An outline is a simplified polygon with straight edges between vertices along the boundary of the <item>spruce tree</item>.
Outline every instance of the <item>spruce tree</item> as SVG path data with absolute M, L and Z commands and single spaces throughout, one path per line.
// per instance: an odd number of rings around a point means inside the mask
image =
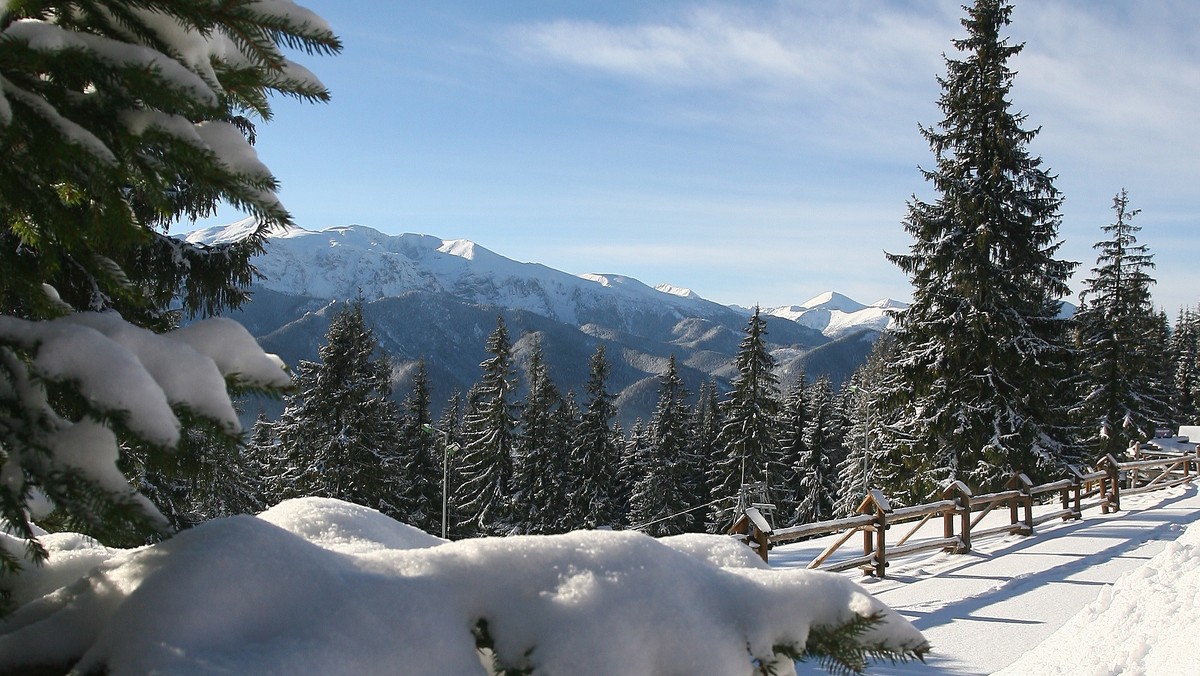
M 617 523 L 624 509 L 619 503 L 620 491 L 618 476 L 621 455 L 619 441 L 613 431 L 612 422 L 616 415 L 615 396 L 609 392 L 607 383 L 611 369 L 601 342 L 590 360 L 589 375 L 585 390 L 585 401 L 580 423 L 577 428 L 571 459 L 574 474 L 578 481 L 572 493 L 570 519 L 574 527 L 594 528 L 600 526 L 610 526 Z
M 456 501 L 460 511 L 461 525 L 469 533 L 477 535 L 506 535 L 512 532 L 514 524 L 512 487 L 514 463 L 513 456 L 516 437 L 516 419 L 519 406 L 515 400 L 515 374 L 509 334 L 502 317 L 497 317 L 497 326 L 487 339 L 486 350 L 492 356 L 481 363 L 482 376 L 468 404 L 468 411 L 463 422 L 464 447 L 461 459 L 461 483 L 457 488 Z
M 283 489 L 278 472 L 287 464 L 282 460 L 275 433 L 275 422 L 268 418 L 265 410 L 260 409 L 245 445 L 245 454 L 252 471 L 257 478 L 257 489 L 258 501 L 265 509 L 273 506 L 283 499 Z
M 61 313 L 41 288 L 48 283 L 76 311 L 117 309 L 128 322 L 160 330 L 172 327 L 178 306 L 187 314 L 212 314 L 246 300 L 245 286 L 254 278 L 248 258 L 261 250 L 265 231 L 292 220 L 275 197 L 276 181 L 253 155 L 254 118 L 270 120 L 273 95 L 281 94 L 311 101 L 329 100 L 325 88 L 284 56 L 283 47 L 313 54 L 340 51 L 340 42 L 317 16 L 245 0 L 217 3 L 176 2 L 165 0 L 99 0 L 83 4 L 61 0 L 8 2 L 0 16 L 0 75 L 5 83 L 0 118 L 0 260 L 0 314 L 43 319 Z M 251 211 L 260 221 L 246 242 L 218 247 L 192 246 L 164 234 L 179 219 L 210 216 L 222 200 Z
M 116 325 L 112 315 L 99 318 L 84 313 L 118 310 L 121 335 L 132 336 L 138 327 L 160 332 L 174 328 L 181 317 L 206 317 L 243 302 L 254 272 L 250 262 L 269 228 L 292 221 L 275 195 L 276 180 L 254 154 L 255 119 L 269 120 L 273 93 L 324 102 L 329 92 L 282 53 L 283 46 L 308 54 L 340 51 L 340 41 L 315 14 L 259 2 L 194 3 L 163 0 L 99 0 L 83 3 L 54 0 L 8 1 L 0 12 L 0 301 L 0 472 L 0 517 L 25 542 L 34 561 L 45 556 L 29 521 L 32 496 L 38 493 L 52 500 L 59 521 L 115 545 L 167 527 L 143 496 L 83 469 L 103 467 L 111 454 L 136 475 L 176 463 L 175 470 L 205 465 L 181 456 L 232 443 L 239 430 L 179 399 L 179 390 L 197 386 L 197 379 L 153 380 L 179 415 L 177 434 L 152 434 L 133 423 L 150 414 L 125 408 L 131 400 L 149 401 L 158 393 L 125 391 L 121 397 L 89 397 L 78 377 L 55 378 L 41 349 L 47 342 L 27 337 L 77 323 Z M 166 234 L 178 221 L 211 215 L 222 200 L 244 208 L 259 220 L 245 242 L 214 247 L 188 245 Z M 253 388 L 280 386 L 224 370 L 228 391 L 211 393 L 213 400 Z M 75 436 L 71 451 L 87 462 L 62 462 L 55 449 L 63 434 Z M 18 568 L 17 558 L 0 551 L 0 574 Z
M 528 391 L 521 409 L 516 446 L 514 489 L 514 530 L 519 533 L 542 534 L 558 532 L 567 512 L 567 474 L 568 452 L 567 440 L 561 429 L 561 418 L 555 417 L 564 408 L 561 396 L 550 378 L 540 339 L 536 340 L 530 352 L 527 371 Z
M 806 375 L 801 372 L 783 400 L 780 419 L 780 454 L 777 467 L 772 473 L 780 478 L 780 489 L 773 494 L 772 498 L 780 514 L 787 516 L 794 515 L 801 497 L 800 478 L 796 470 L 801 464 L 801 460 L 808 455 L 808 448 L 805 437 L 810 421 Z
M 795 511 L 790 516 L 789 523 L 809 523 L 832 518 L 839 488 L 837 480 L 837 459 L 842 453 L 842 437 L 843 431 L 840 411 L 836 405 L 832 384 L 827 376 L 822 376 L 807 392 L 808 423 L 803 438 L 805 448 L 792 468 L 797 488 Z
M 267 506 L 262 501 L 261 488 L 263 468 L 259 466 L 254 456 L 235 439 L 214 431 L 204 431 L 194 428 L 185 432 L 174 452 L 140 472 L 139 491 L 155 504 L 174 529 L 188 528 L 215 518 L 241 514 L 255 514 Z
M 443 492 L 443 455 L 449 442 L 447 436 L 433 425 L 430 386 L 425 360 L 420 358 L 417 364 L 410 391 L 402 406 L 401 436 L 402 440 L 401 459 L 403 470 L 399 486 L 402 492 L 397 498 L 402 521 L 431 533 L 440 533 Z
M 693 418 L 695 425 L 693 436 L 696 456 L 695 474 L 692 480 L 693 485 L 697 486 L 697 497 L 713 495 L 715 488 L 712 483 L 715 477 L 707 470 L 719 462 L 723 455 L 717 445 L 720 432 L 724 424 L 716 382 L 711 380 L 701 384 Z
M 621 525 L 631 527 L 640 525 L 631 517 L 634 503 L 633 496 L 637 484 L 648 472 L 650 446 L 649 429 L 639 417 L 634 423 L 627 438 L 621 446 L 621 456 L 618 471 L 618 484 L 622 490 L 621 498 L 627 508 L 621 519 Z
M 678 372 L 673 354 L 664 373 L 660 377 L 659 398 L 649 426 L 649 437 L 646 448 L 642 452 L 641 475 L 635 484 L 631 499 L 629 520 L 631 524 L 648 524 L 643 531 L 653 536 L 673 535 L 688 531 L 696 516 L 689 513 L 697 489 L 691 482 L 693 460 L 691 411 L 686 403 L 687 392 Z
M 712 500 L 736 498 L 747 484 L 762 482 L 770 489 L 774 480 L 777 484 L 781 477 L 770 477 L 770 469 L 778 460 L 778 419 L 780 406 L 779 381 L 774 371 L 775 363 L 767 348 L 765 322 L 756 306 L 734 361 L 739 375 L 732 382 L 732 389 L 724 405 L 724 423 L 715 444 L 721 455 L 711 471 Z M 710 530 L 723 533 L 739 515 L 735 514 L 735 506 L 726 501 L 715 508 L 710 519 Z
M 1131 222 L 1140 211 L 1130 209 L 1127 192 L 1122 190 L 1113 199 L 1115 222 L 1102 228 L 1109 237 L 1094 246 L 1100 253 L 1081 294 L 1081 306 L 1075 316 L 1077 344 L 1082 358 L 1082 399 L 1074 411 L 1092 462 L 1108 454 L 1120 455 L 1133 443 L 1152 438 L 1157 424 L 1169 417 L 1166 384 L 1161 379 L 1161 350 L 1156 338 L 1159 324 L 1151 299 L 1150 287 L 1154 282 L 1147 271 L 1155 265 L 1146 246 L 1137 244 L 1136 234 L 1141 228 Z
M 1173 405 L 1176 423 L 1188 425 L 1200 423 L 1200 407 L 1197 402 L 1200 397 L 1200 318 L 1197 313 L 1189 308 L 1181 308 L 1174 329 L 1169 339 L 1168 354 L 1174 400 Z
M 886 412 L 881 410 L 880 401 L 884 376 L 894 355 L 894 342 L 888 333 L 877 339 L 865 363 L 856 370 L 843 390 L 843 413 L 847 422 L 842 444 L 847 453 L 838 466 L 838 499 L 834 508 L 835 516 L 845 516 L 855 513 L 869 489 L 887 485 L 896 485 L 902 482 L 903 462 L 891 462 L 880 450 L 880 429 L 887 424 Z
M 908 253 L 887 255 L 913 283 L 913 303 L 896 317 L 897 354 L 886 398 L 897 413 L 888 434 L 896 456 L 908 465 L 904 485 L 888 487 L 917 501 L 933 494 L 949 479 L 960 479 L 979 491 L 1000 487 L 1015 470 L 1037 477 L 1071 458 L 1066 412 L 1068 393 L 1061 391 L 1070 357 L 1065 321 L 1058 316 L 1074 264 L 1057 259 L 1060 195 L 1050 174 L 1027 148 L 1038 132 L 1024 128 L 1025 116 L 1012 111 L 1009 95 L 1015 77 L 1007 62 L 1022 50 L 1001 34 L 1010 21 L 1012 6 L 1001 0 L 976 0 L 962 22 L 968 36 L 952 41 L 963 59 L 947 58 L 939 106 L 945 116 L 936 128 L 920 128 L 936 157 L 936 168 L 922 172 L 938 194 L 933 202 L 912 198 L 904 227 L 915 240 Z
M 298 391 L 288 397 L 288 404 L 274 428 L 281 454 L 287 460 L 285 497 L 314 496 L 335 498 L 374 508 L 394 517 L 402 517 L 396 498 L 403 469 L 399 446 L 401 435 L 399 412 L 391 398 L 390 363 L 386 355 L 378 354 L 377 338 L 365 322 L 360 299 L 343 305 L 331 319 L 317 362 L 301 361 L 298 370 Z

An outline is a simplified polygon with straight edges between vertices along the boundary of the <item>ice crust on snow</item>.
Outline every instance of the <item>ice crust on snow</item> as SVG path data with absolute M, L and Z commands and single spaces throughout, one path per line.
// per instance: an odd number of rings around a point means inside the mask
M 445 542 L 363 508 L 334 500 L 300 499 L 283 503 L 257 517 L 242 516 L 211 521 L 157 545 L 133 550 L 108 550 L 69 536 L 48 541 L 53 550 L 45 570 L 17 594 L 26 601 L 0 629 L 0 671 L 71 659 L 80 672 L 103 669 L 114 675 L 155 672 L 222 673 L 377 673 L 383 664 L 411 675 L 484 674 L 470 629 L 485 619 L 499 659 L 509 666 L 533 666 L 538 673 L 587 675 L 681 673 L 704 675 L 751 674 L 751 657 L 770 658 L 774 644 L 803 644 L 812 625 L 846 622 L 856 614 L 885 613 L 870 639 L 911 647 L 924 643 L 918 632 L 847 578 L 825 572 L 768 570 L 745 546 L 725 537 L 693 535 L 657 540 L 635 532 L 583 531 L 557 536 L 521 536 Z M 779 664 L 779 673 L 791 673 L 791 664 Z M 69 582 L 90 564 L 90 571 Z

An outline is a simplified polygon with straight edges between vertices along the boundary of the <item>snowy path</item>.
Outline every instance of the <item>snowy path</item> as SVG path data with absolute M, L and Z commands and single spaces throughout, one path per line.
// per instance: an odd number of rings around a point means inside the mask
M 1195 487 L 1179 487 L 1152 494 L 1122 498 L 1122 512 L 1106 515 L 1090 509 L 1081 521 L 1046 523 L 1031 537 L 1011 536 L 980 541 L 968 555 L 922 554 L 895 561 L 883 581 L 847 572 L 922 631 L 934 647 L 926 665 L 873 665 L 871 674 L 988 674 L 1004 667 L 1047 638 L 1097 596 L 1101 589 L 1127 572 L 1138 568 L 1178 537 L 1186 526 L 1200 520 L 1200 494 Z M 827 539 L 779 547 L 771 553 L 773 567 L 803 566 L 820 551 Z M 941 526 L 930 525 L 930 535 Z M 811 673 L 824 673 L 813 666 Z

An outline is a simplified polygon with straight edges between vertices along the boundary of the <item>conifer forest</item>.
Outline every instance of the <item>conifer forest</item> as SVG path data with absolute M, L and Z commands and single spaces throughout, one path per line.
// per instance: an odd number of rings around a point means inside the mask
M 912 178 L 924 191 L 908 199 L 900 225 L 910 244 L 885 256 L 911 283 L 911 306 L 896 311 L 866 360 L 846 382 L 783 372 L 770 350 L 762 309 L 749 310 L 728 381 L 686 382 L 674 355 L 657 376 L 657 398 L 651 414 L 623 429 L 609 381 L 614 365 L 602 341 L 589 359 L 582 391 L 565 391 L 550 377 L 556 356 L 543 349 L 538 335 L 512 335 L 501 317 L 491 330 L 473 387 L 435 402 L 431 369 L 422 361 L 403 392 L 393 391 L 394 367 L 363 314 L 363 297 L 341 302 L 312 361 L 284 365 L 226 314 L 246 304 L 267 233 L 294 225 L 253 145 L 282 98 L 323 104 L 331 93 L 292 57 L 337 55 L 344 43 L 319 16 L 290 2 L 220 2 L 13 0 L 0 17 L 0 537 L 0 619 L 13 612 L 23 574 L 47 562 L 49 535 L 78 532 L 114 549 L 166 545 L 218 520 L 249 531 L 254 516 L 292 499 L 319 498 L 349 502 L 450 541 L 485 540 L 598 531 L 609 545 L 571 544 L 575 551 L 630 551 L 658 545 L 648 537 L 725 533 L 749 505 L 759 505 L 778 528 L 853 515 L 871 489 L 881 489 L 899 505 L 925 502 L 954 480 L 981 492 L 997 491 L 1018 471 L 1039 482 L 1070 467 L 1086 468 L 1182 425 L 1200 425 L 1200 307 L 1166 311 L 1154 303 L 1155 255 L 1137 236 L 1155 227 L 1156 214 L 1139 210 L 1138 195 L 1113 185 L 1110 220 L 1095 224 L 1094 261 L 1063 258 L 1061 181 L 1032 149 L 1042 127 L 1012 105 L 1013 60 L 1025 46 L 1008 38 L 1013 5 L 1002 0 L 975 0 L 964 7 L 960 33 L 944 48 L 937 119 L 922 121 L 918 132 L 929 150 Z M 801 638 L 734 640 L 734 662 L 765 675 L 812 656 L 857 673 L 868 656 L 908 661 L 929 651 L 918 632 L 875 609 L 804 622 Z M 495 673 L 532 673 L 552 643 L 550 629 L 523 653 L 504 654 L 499 611 L 460 619 L 471 664 L 491 655 Z M 235 205 L 257 220 L 244 241 L 201 246 L 168 234 L 173 225 L 214 214 L 220 204 Z M 68 663 L 75 673 L 111 673 L 103 656 L 89 663 L 82 644 L 42 662 L 0 662 L 0 672 Z M 277 418 L 246 408 L 255 396 L 283 402 Z M 513 345 L 524 338 L 534 345 L 517 360 Z M 886 624 L 885 641 L 863 638 Z

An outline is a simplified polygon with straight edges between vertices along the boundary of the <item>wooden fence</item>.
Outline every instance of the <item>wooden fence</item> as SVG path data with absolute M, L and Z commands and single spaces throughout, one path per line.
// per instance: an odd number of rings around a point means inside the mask
M 969 553 L 973 541 L 995 535 L 1032 535 L 1038 526 L 1049 521 L 1081 519 L 1086 510 L 1099 507 L 1104 514 L 1119 510 L 1121 496 L 1149 492 L 1193 481 L 1200 472 L 1200 457 L 1197 453 L 1185 454 L 1142 450 L 1135 446 L 1133 460 L 1121 461 L 1109 454 L 1099 462 L 1096 471 L 1084 472 L 1072 467 L 1068 478 L 1036 486 L 1023 474 L 1014 474 L 1003 491 L 975 496 L 961 481 L 948 484 L 938 501 L 907 507 L 893 507 L 882 491 L 872 489 L 852 516 L 774 530 L 757 508 L 749 507 L 728 532 L 754 548 L 765 562 L 772 546 L 812 537 L 842 533 L 806 567 L 840 572 L 860 567 L 867 574 L 883 578 L 890 560 L 923 551 L 941 550 L 953 553 Z M 856 533 L 862 533 L 862 555 L 830 560 Z M 1009 524 L 980 529 L 981 520 L 997 508 L 1009 510 Z M 940 521 L 943 526 L 942 536 L 909 541 L 930 521 Z M 1033 505 L 1059 502 L 1061 508 L 1034 516 Z M 904 535 L 889 544 L 888 530 L 901 525 L 907 526 Z

